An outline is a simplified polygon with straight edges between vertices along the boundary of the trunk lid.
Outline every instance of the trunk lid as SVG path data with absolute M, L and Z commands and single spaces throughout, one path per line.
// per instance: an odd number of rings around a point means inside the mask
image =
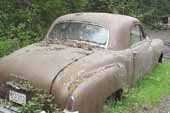
M 50 91 L 51 85 L 55 80 L 55 79 L 63 69 L 82 58 L 87 56 L 91 54 L 93 52 L 83 49 L 79 48 L 75 48 L 63 45 L 51 44 L 50 43 L 47 47 L 41 43 L 37 43 L 26 47 L 19 50 L 15 52 L 10 55 L 3 58 L 0 62 L 0 76 L 1 76 L 0 80 L 3 81 L 7 81 L 11 77 L 19 78 L 28 80 L 32 83 L 37 87 Z

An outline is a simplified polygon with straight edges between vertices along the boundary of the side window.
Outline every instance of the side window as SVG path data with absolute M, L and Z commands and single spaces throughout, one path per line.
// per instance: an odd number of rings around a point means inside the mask
M 131 30 L 130 35 L 130 45 L 132 45 L 144 39 L 142 33 L 141 29 L 139 25 L 135 25 Z

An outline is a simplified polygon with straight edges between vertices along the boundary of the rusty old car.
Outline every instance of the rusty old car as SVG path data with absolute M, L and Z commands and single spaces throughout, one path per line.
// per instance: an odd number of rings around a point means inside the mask
M 118 14 L 100 13 L 75 13 L 62 16 L 56 19 L 49 29 L 45 38 L 43 41 L 33 44 L 18 50 L 0 59 L 0 92 L 1 96 L 5 95 L 10 97 L 10 100 L 20 104 L 26 102 L 26 96 L 20 92 L 16 92 L 11 89 L 3 91 L 3 89 L 8 81 L 15 79 L 22 79 L 30 81 L 35 87 L 43 89 L 55 96 L 56 103 L 62 108 L 65 113 L 99 113 L 101 110 L 105 100 L 113 94 L 119 94 L 124 88 L 133 86 L 137 80 L 141 79 L 157 65 L 162 59 L 163 41 L 159 39 L 150 39 L 146 34 L 140 21 L 133 17 Z

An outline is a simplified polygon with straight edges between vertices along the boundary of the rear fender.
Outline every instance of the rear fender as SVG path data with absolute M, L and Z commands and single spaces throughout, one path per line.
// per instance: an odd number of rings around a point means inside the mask
M 164 44 L 162 40 L 158 39 L 153 39 L 151 43 L 152 49 L 153 47 L 154 57 L 154 64 L 157 64 L 162 53 L 164 48 Z
M 93 74 L 91 77 L 86 80 L 77 87 L 72 94 L 72 95 L 75 99 L 75 110 L 79 111 L 81 113 L 96 113 L 100 111 L 104 103 L 105 99 L 109 96 L 114 92 L 121 88 L 125 87 L 127 84 L 127 72 L 125 66 L 121 64 L 117 63 L 118 64 L 113 64 L 105 66 L 94 71 L 89 73 L 89 74 Z

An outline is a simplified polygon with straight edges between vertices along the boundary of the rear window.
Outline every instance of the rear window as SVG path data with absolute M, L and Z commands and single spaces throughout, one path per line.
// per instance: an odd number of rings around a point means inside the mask
M 82 23 L 58 23 L 60 24 L 57 24 L 52 28 L 51 32 L 50 32 L 48 37 L 54 39 L 56 38 L 62 40 L 68 39 L 73 40 L 77 40 L 86 41 L 102 45 L 106 45 L 107 42 L 109 38 L 109 33 L 108 29 L 105 28 L 100 26 L 90 24 Z

